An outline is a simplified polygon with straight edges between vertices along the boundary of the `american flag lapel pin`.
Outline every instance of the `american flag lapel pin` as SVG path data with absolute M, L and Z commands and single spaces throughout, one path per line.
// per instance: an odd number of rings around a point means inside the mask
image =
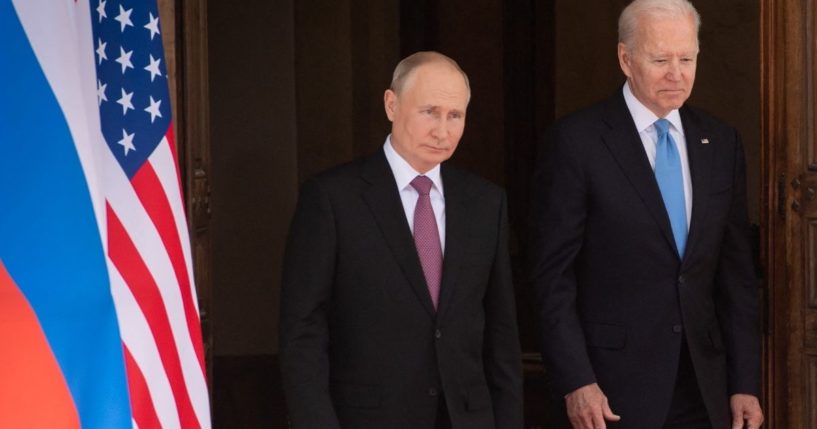
M 705 138 L 701 139 L 701 144 L 708 144 L 710 143 L 708 138 Z

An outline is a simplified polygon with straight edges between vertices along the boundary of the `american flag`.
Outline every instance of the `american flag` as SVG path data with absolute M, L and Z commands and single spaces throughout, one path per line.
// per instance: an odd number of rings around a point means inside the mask
M 106 184 L 107 254 L 111 285 L 124 345 L 128 381 L 135 423 L 141 428 L 190 428 L 209 427 L 209 411 L 199 316 L 193 279 L 188 235 L 177 166 L 166 69 L 156 1 L 137 1 L 97 0 L 92 6 L 92 23 L 97 75 L 97 95 L 103 136 L 121 172 L 108 175 Z

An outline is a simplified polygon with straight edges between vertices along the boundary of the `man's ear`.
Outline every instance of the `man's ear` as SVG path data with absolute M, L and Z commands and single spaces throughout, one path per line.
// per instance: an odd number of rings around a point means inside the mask
M 622 71 L 628 78 L 632 77 L 631 74 L 631 65 L 632 57 L 627 47 L 624 43 L 618 43 L 618 56 L 620 67 Z
M 387 89 L 384 94 L 384 106 L 386 114 L 389 120 L 392 121 L 394 120 L 394 116 L 397 108 L 397 95 L 392 89 Z

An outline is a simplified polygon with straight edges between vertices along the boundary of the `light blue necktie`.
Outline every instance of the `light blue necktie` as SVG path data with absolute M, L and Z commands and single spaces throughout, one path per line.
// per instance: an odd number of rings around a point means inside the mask
M 659 119 L 654 124 L 658 135 L 655 165 L 655 174 L 670 221 L 673 234 L 679 255 L 683 258 L 688 232 L 686 217 L 686 207 L 684 193 L 684 184 L 682 170 L 682 165 L 675 141 L 669 133 L 670 122 L 666 119 Z

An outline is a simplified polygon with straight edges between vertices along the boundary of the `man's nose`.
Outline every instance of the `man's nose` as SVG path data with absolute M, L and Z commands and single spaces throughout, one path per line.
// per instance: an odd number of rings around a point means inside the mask
M 669 65 L 669 69 L 666 75 L 667 79 L 675 81 L 680 80 L 681 74 L 681 66 L 679 60 L 672 60 Z
M 445 119 L 440 119 L 435 126 L 432 131 L 433 136 L 438 139 L 442 139 L 446 138 L 447 134 L 447 124 Z

